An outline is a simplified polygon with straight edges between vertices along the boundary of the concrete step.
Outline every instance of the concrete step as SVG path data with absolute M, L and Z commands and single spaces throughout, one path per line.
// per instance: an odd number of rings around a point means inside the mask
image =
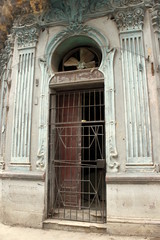
M 62 230 L 71 231 L 88 232 L 102 233 L 106 233 L 107 231 L 107 227 L 106 223 L 102 224 L 92 223 L 81 222 L 75 221 L 57 220 L 58 219 L 48 219 L 43 222 L 43 228 L 45 229 Z

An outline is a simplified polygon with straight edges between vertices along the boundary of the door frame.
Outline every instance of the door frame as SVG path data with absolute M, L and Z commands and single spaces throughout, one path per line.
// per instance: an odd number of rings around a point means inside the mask
M 50 128 L 51 134 L 49 134 L 50 138 L 49 145 L 51 149 L 49 149 L 50 157 L 49 165 L 50 170 L 50 174 L 49 178 L 50 180 L 49 193 L 48 199 L 49 203 L 48 213 L 50 217 L 67 220 L 71 220 L 93 222 L 98 222 L 105 223 L 105 203 L 106 195 L 104 198 L 103 194 L 107 191 L 102 191 L 98 192 L 101 185 L 101 189 L 106 189 L 104 175 L 105 166 L 104 162 L 105 156 L 105 143 L 104 145 L 105 138 L 105 134 L 104 127 L 105 129 L 104 114 L 104 87 L 98 88 L 90 89 L 76 90 L 72 91 L 52 93 L 50 99 L 52 99 L 50 105 Z M 79 204 L 74 206 L 75 202 L 74 201 L 72 206 L 69 206 L 67 201 L 72 199 L 73 197 L 76 201 L 76 191 L 73 195 L 71 190 L 69 190 L 61 189 L 59 181 L 62 181 L 57 177 L 58 171 L 62 179 L 63 186 L 66 181 L 70 181 L 69 176 L 71 179 L 70 185 L 71 183 L 70 189 L 72 189 L 73 185 L 73 178 L 74 173 L 77 169 L 77 164 L 73 162 L 72 166 L 68 165 L 64 168 L 62 164 L 68 164 L 68 161 L 73 161 L 69 158 L 68 160 L 68 153 L 66 156 L 66 152 L 71 151 L 64 148 L 65 154 L 64 156 L 62 149 L 58 154 L 60 156 L 54 160 L 54 158 L 56 155 L 56 149 L 54 153 L 54 150 L 57 143 L 58 142 L 54 142 L 57 135 L 55 133 L 56 129 L 62 128 L 64 130 L 66 127 L 70 129 L 71 124 L 74 130 L 75 127 L 80 127 L 80 129 L 88 128 L 93 131 L 91 135 L 98 130 L 94 137 L 94 143 L 97 145 L 101 137 L 101 133 L 99 136 L 99 130 L 101 129 L 103 134 L 102 145 L 98 149 L 102 147 L 102 155 L 98 157 L 98 155 L 94 157 L 94 163 L 89 162 L 88 157 L 86 160 L 90 165 L 87 166 L 84 160 L 81 154 L 81 162 L 80 167 L 83 178 L 81 176 L 79 183 L 80 185 L 85 180 L 88 185 L 90 186 L 87 192 L 82 193 L 86 191 L 80 191 L 80 201 L 83 201 L 82 208 Z M 68 101 L 72 99 L 73 94 L 78 96 L 78 104 L 82 96 L 91 96 L 93 93 L 94 99 L 94 104 L 92 103 L 96 111 L 94 111 L 94 115 L 96 114 L 96 118 L 92 115 L 88 116 L 81 116 L 81 119 L 77 122 L 67 123 L 64 119 L 69 109 L 69 118 L 70 116 L 74 105 L 71 104 L 71 110 L 68 106 Z M 60 106 L 56 104 L 57 96 L 63 103 L 63 107 L 62 112 L 58 110 Z M 70 208 L 70 218 L 62 216 L 59 212 L 64 210 L 65 213 L 69 211 Z M 62 143 L 61 137 L 59 137 L 59 143 L 63 146 L 68 144 L 68 141 L 64 142 L 67 139 L 63 137 L 64 133 L 62 135 L 64 145 Z M 87 196 L 88 200 L 88 207 L 84 205 L 84 196 Z M 88 117 L 87 125 L 82 122 L 82 117 Z M 78 211 L 78 218 L 74 219 L 75 217 L 71 218 L 71 211 L 72 213 L 76 212 L 76 217 Z M 91 170 L 93 170 L 93 174 L 95 174 L 95 179 L 92 183 L 91 174 Z M 87 177 L 88 181 L 84 179 L 84 171 L 86 172 L 86 169 L 88 173 Z M 60 114 L 61 118 L 58 118 L 58 122 L 55 120 L 57 119 L 56 114 Z M 79 109 L 78 110 L 82 111 L 82 105 L 78 105 Z M 80 148 L 82 153 L 82 149 L 86 149 L 82 144 Z M 99 115 L 97 111 L 101 109 L 102 113 Z M 90 216 L 91 212 L 94 213 L 95 217 Z M 64 105 L 64 100 L 67 100 L 67 105 Z M 95 99 L 95 97 L 98 93 L 98 98 Z M 92 105 L 88 107 L 92 110 Z M 61 120 L 62 118 L 62 124 L 66 124 L 61 126 Z M 75 167 L 75 170 L 73 173 L 73 167 Z M 70 171 L 72 171 L 72 175 L 70 176 Z M 71 197 L 68 200 L 68 194 Z M 90 197 L 93 197 L 93 200 L 90 200 Z M 84 207 L 85 209 L 85 218 L 84 215 Z M 99 216 L 96 215 L 99 211 Z M 91 119 L 93 116 L 95 119 Z M 53 130 L 53 136 L 51 135 Z M 60 201 L 62 204 L 60 207 Z M 94 204 L 96 204 L 94 208 L 93 207 Z M 82 137 L 84 134 L 82 132 Z M 60 160 L 62 155 L 62 160 Z M 91 153 L 91 150 L 88 151 Z M 77 104 L 75 107 L 77 108 Z M 85 110 L 87 115 L 87 111 Z M 74 126 L 78 123 L 78 125 Z M 79 158 L 79 154 L 77 157 Z M 65 71 L 64 74 L 65 77 Z
M 64 44 L 66 39 L 71 39 L 76 36 L 84 36 L 89 39 L 93 40 L 101 50 L 102 54 L 102 61 L 100 66 L 98 70 L 103 74 L 104 80 L 105 104 L 105 130 L 106 142 L 105 144 L 106 172 L 118 172 L 120 164 L 117 159 L 118 156 L 116 144 L 116 132 L 115 103 L 115 94 L 114 65 L 114 61 L 116 50 L 115 48 L 109 48 L 109 42 L 106 36 L 102 35 L 97 29 L 87 25 L 80 28 L 82 29 L 77 28 L 72 32 L 69 27 L 62 30 L 55 35 L 51 36 L 48 44 L 46 48 L 45 53 L 46 59 L 39 59 L 41 70 L 42 76 L 41 83 L 41 87 L 44 97 L 40 101 L 41 107 L 45 106 L 45 114 L 49 113 L 48 108 L 49 110 L 49 93 L 53 87 L 54 83 L 52 81 L 54 78 L 56 71 L 52 67 L 52 59 L 57 49 Z M 47 218 L 48 202 L 48 175 L 49 171 L 48 156 L 48 130 L 46 127 L 39 135 L 39 148 L 46 142 L 45 152 L 43 156 L 43 169 L 46 169 L 46 178 L 45 185 L 46 183 L 45 206 L 45 218 Z M 44 124 L 48 127 L 49 114 L 45 120 Z M 41 110 L 39 118 L 42 118 L 44 113 Z

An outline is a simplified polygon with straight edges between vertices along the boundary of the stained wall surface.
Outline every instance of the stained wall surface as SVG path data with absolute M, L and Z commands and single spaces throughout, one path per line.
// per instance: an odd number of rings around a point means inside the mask
M 141 1 L 126 5 L 115 3 L 116 7 L 112 6 L 106 8 L 106 1 L 93 17 L 93 7 L 97 7 L 96 3 L 87 7 L 88 14 L 75 4 L 66 22 L 66 16 L 60 15 L 55 19 L 56 12 L 48 10 L 47 15 L 32 14 L 19 18 L 19 22 L 13 26 L 14 34 L 8 37 L 6 62 L 1 53 L 0 84 L 0 164 L 1 169 L 0 176 L 0 217 L 2 222 L 9 224 L 17 224 L 34 227 L 42 227 L 43 220 L 47 218 L 49 182 L 52 180 L 49 155 L 49 112 L 50 100 L 49 95 L 54 89 L 53 79 L 58 69 L 58 64 L 67 52 L 78 46 L 83 44 L 80 40 L 84 38 L 98 47 L 102 54 L 102 61 L 99 68 L 104 77 L 105 107 L 105 129 L 106 178 L 106 195 L 107 203 L 106 215 L 107 223 L 113 233 L 116 224 L 125 226 L 126 222 L 131 225 L 131 232 L 135 232 L 134 224 L 149 224 L 145 226 L 151 234 L 153 223 L 157 228 L 160 221 L 159 216 L 160 207 L 158 202 L 159 178 L 160 163 L 159 158 L 160 152 L 159 117 L 159 76 L 160 30 L 158 25 L 160 6 L 156 0 L 154 5 Z M 137 234 L 147 234 L 144 229 Z

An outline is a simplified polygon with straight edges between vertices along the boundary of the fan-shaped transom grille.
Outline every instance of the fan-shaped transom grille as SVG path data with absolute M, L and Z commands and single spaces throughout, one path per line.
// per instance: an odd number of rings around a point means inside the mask
M 85 47 L 78 47 L 80 48 L 76 48 L 70 51 L 63 59 L 60 67 L 60 71 L 65 71 L 78 70 L 97 67 L 100 65 L 100 58 L 101 58 L 96 52 L 93 48 Z

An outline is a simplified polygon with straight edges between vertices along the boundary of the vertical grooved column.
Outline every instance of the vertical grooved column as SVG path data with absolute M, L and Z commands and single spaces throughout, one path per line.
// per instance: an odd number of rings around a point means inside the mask
M 152 156 L 151 132 L 150 115 L 149 105 L 148 86 L 146 68 L 145 55 L 143 39 L 143 25 L 144 21 L 145 9 L 141 6 L 138 7 L 122 8 L 115 13 L 115 18 L 120 34 L 120 39 L 122 59 L 123 86 L 124 90 L 125 115 L 126 129 L 126 169 L 130 171 L 136 170 L 137 171 L 154 171 L 154 166 Z
M 149 109 L 147 84 L 146 73 L 145 59 L 143 45 L 143 41 L 142 32 L 136 32 L 131 34 L 129 33 L 122 33 L 121 36 L 122 60 L 123 75 L 124 95 L 125 99 L 126 119 L 126 125 L 127 159 L 127 164 L 152 164 L 151 134 L 150 119 Z
M 17 69 L 17 74 L 15 95 L 14 108 L 14 116 L 12 134 L 12 150 L 10 166 L 16 169 L 30 169 L 31 161 L 30 157 L 31 149 L 31 129 L 32 123 L 31 125 L 32 117 L 33 92 L 34 74 L 35 70 L 36 44 L 38 39 L 39 33 L 39 27 L 36 22 L 29 26 L 24 25 L 22 26 L 16 26 L 15 29 L 17 40 L 18 49 L 19 57 L 19 61 Z
M 12 158 L 11 163 L 29 164 L 30 162 L 30 149 L 31 125 L 32 103 L 33 86 L 34 76 L 35 54 L 35 48 L 30 48 L 32 49 L 23 49 L 19 50 L 19 65 L 17 74 L 16 93 L 15 98 L 14 121 L 13 127 L 12 144 Z

